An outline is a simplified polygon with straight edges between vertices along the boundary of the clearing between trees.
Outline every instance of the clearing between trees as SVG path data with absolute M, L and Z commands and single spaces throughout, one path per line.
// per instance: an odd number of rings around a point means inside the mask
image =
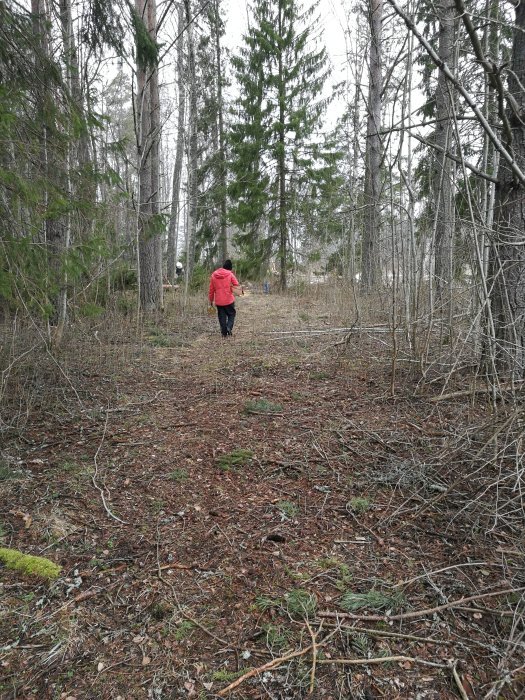
M 254 294 L 239 299 L 234 338 L 221 341 L 216 318 L 207 317 L 205 299 L 192 299 L 184 310 L 178 298 L 170 300 L 166 313 L 137 332 L 133 320 L 100 322 L 68 330 L 64 348 L 56 357 L 44 351 L 33 367 L 21 357 L 9 370 L 7 411 L 12 418 L 19 402 L 18 426 L 3 443 L 0 478 L 2 547 L 48 558 L 63 569 L 55 580 L 1 568 L 1 698 L 129 700 L 133 698 L 390 698 L 521 698 L 525 692 L 523 607 L 525 586 L 521 476 L 514 435 L 520 435 L 519 412 L 497 414 L 483 393 L 467 392 L 469 382 L 458 373 L 446 391 L 459 393 L 438 401 L 440 383 L 422 385 L 413 364 L 403 361 L 403 339 L 399 339 L 397 372 L 393 383 L 391 337 L 386 325 L 344 334 L 333 330 L 353 323 L 332 313 L 321 292 L 308 298 Z

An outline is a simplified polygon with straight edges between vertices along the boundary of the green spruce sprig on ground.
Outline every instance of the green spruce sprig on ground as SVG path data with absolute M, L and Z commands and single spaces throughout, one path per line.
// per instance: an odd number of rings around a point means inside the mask
M 347 612 L 354 612 L 366 608 L 379 611 L 384 610 L 392 610 L 402 608 L 406 603 L 404 596 L 398 592 L 390 594 L 372 589 L 365 593 L 355 593 L 351 591 L 346 592 L 341 598 L 340 603 L 340 607 Z

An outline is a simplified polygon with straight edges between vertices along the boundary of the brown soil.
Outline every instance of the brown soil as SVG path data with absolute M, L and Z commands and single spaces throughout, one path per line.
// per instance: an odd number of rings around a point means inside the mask
M 493 697 L 524 698 L 522 591 L 523 550 L 513 529 L 495 521 L 486 500 L 473 500 L 481 494 L 477 477 L 457 482 L 459 476 L 475 472 L 488 407 L 462 398 L 433 404 L 429 399 L 437 387 L 417 395 L 415 382 L 400 364 L 392 397 L 389 335 L 353 333 L 347 345 L 335 345 L 341 334 L 276 333 L 331 328 L 335 321 L 319 302 L 252 295 L 240 300 L 234 338 L 221 341 L 215 317 L 195 316 L 183 331 L 180 320 L 163 321 L 164 333 L 145 335 L 143 346 L 114 347 L 111 375 L 83 362 L 81 404 L 69 402 L 67 411 L 36 401 L 21 437 L 10 442 L 5 452 L 14 474 L 0 483 L 4 545 L 47 557 L 62 566 L 61 578 L 49 584 L 1 569 L 1 698 L 46 699 L 214 698 L 237 678 L 282 656 L 283 661 L 242 681 L 231 693 L 232 698 L 343 698 L 432 699 Z M 109 348 L 110 335 L 97 334 L 92 353 Z M 361 604 L 351 618 L 342 616 L 346 604 Z

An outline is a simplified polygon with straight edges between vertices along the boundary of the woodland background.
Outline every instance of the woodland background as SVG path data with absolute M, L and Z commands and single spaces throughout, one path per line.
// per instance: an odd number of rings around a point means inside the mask
M 0 510 L 1 698 L 211 698 L 237 691 L 247 698 L 524 698 L 523 590 L 525 313 L 525 4 L 519 0 L 349 0 L 342 5 L 345 55 L 333 73 L 319 17 L 325 6 L 291 0 L 256 0 L 237 9 L 248 16 L 245 36 L 232 36 L 221 1 L 0 0 Z M 247 294 L 239 299 L 234 341 L 219 346 L 217 319 L 206 316 L 208 274 L 229 256 Z M 15 559 L 22 552 L 50 559 L 47 563 Z M 230 422 L 225 430 L 217 419 L 226 409 Z

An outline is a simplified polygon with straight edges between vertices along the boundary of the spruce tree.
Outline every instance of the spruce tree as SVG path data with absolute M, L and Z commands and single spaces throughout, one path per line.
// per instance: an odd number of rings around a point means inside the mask
M 199 205 L 197 213 L 196 248 L 196 259 L 201 259 L 206 264 L 218 258 L 222 260 L 227 259 L 225 161 L 223 98 L 223 90 L 224 82 L 221 39 L 224 33 L 224 24 L 221 16 L 219 0 L 214 0 L 213 5 L 206 6 L 207 12 L 203 17 L 205 29 L 196 42 L 196 74 L 198 103 L 196 124 L 197 128 L 198 149 L 197 180 Z
M 316 142 L 316 131 L 326 104 L 321 98 L 321 92 L 328 73 L 326 51 L 316 47 L 311 18 L 317 6 L 304 11 L 297 0 L 254 0 L 251 8 L 253 20 L 239 54 L 233 61 L 241 96 L 237 102 L 231 133 L 232 154 L 230 195 L 232 200 L 230 219 L 245 232 L 240 241 L 251 255 L 255 268 L 277 243 L 280 274 L 280 286 L 283 290 L 287 284 L 289 236 L 288 225 L 294 202 L 293 182 L 299 182 L 308 171 L 314 171 L 320 152 Z

